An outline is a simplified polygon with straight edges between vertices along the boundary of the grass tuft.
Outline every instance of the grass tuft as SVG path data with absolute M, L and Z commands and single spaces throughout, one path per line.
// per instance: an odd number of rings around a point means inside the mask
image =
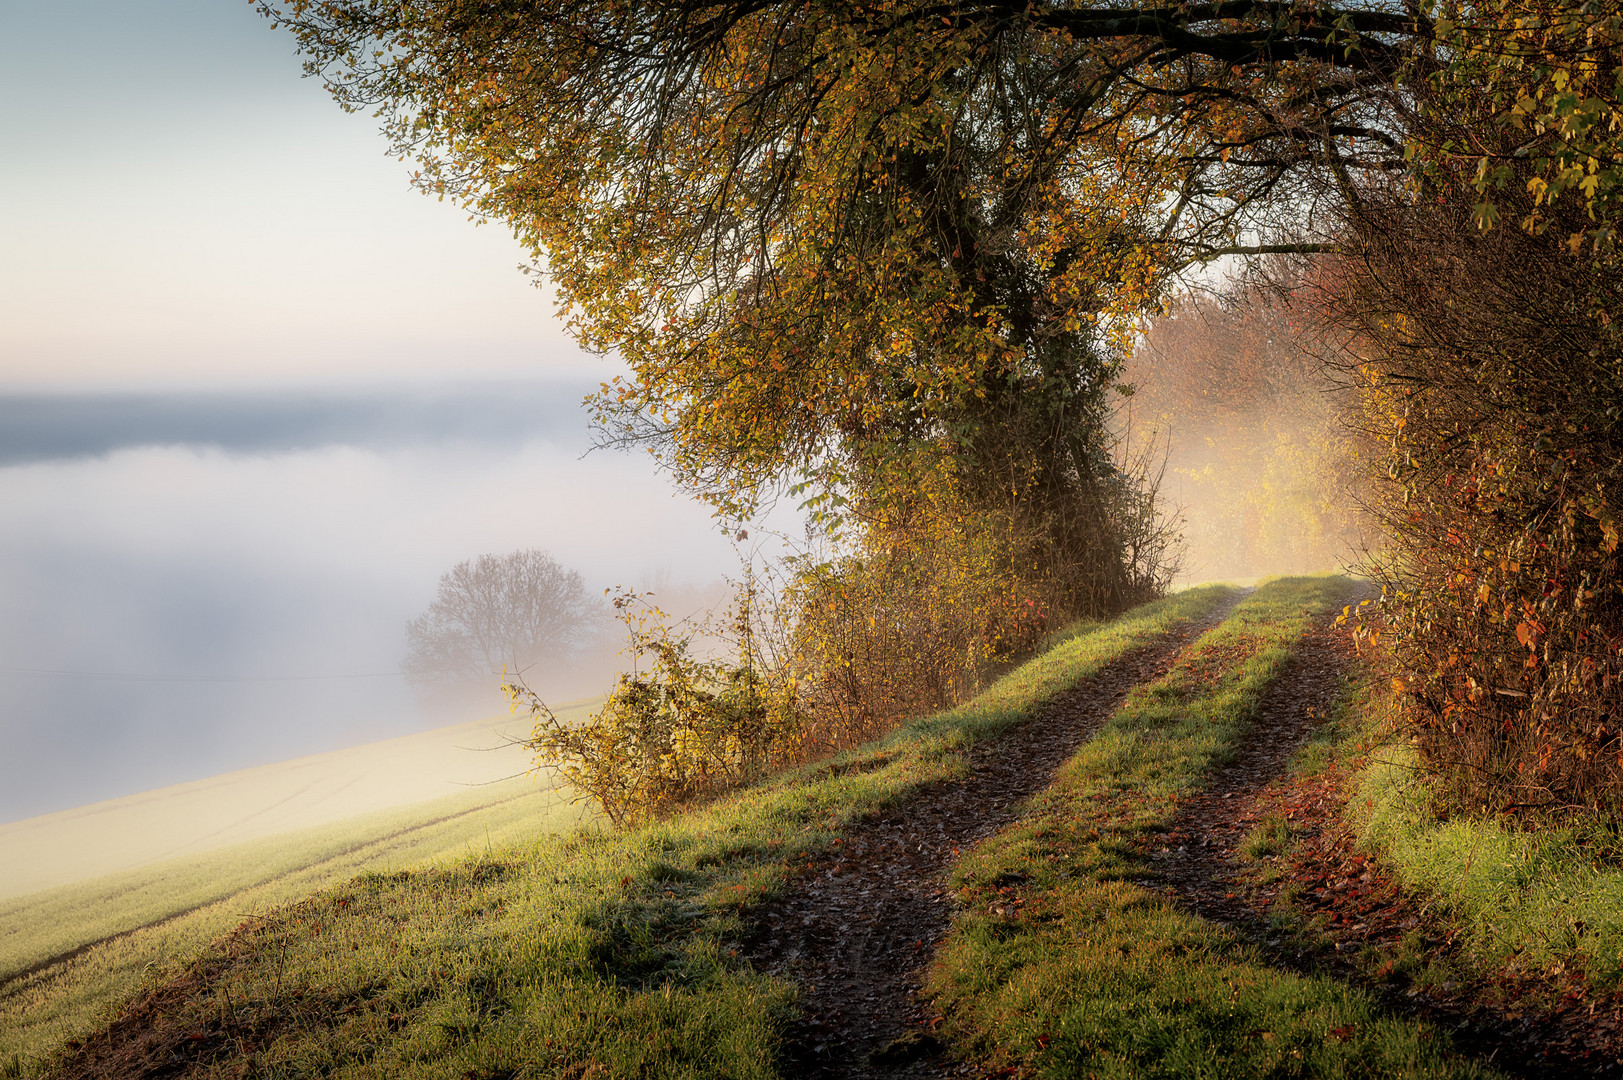
M 1239 846 L 1238 851 L 1241 856 L 1252 861 L 1258 861 L 1281 854 L 1288 849 L 1292 842 L 1293 836 L 1291 829 L 1284 817 L 1278 814 L 1270 814 L 1259 820 Z

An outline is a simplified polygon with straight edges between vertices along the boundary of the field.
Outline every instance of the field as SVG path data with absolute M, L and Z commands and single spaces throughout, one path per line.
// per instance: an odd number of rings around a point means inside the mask
M 62 1042 L 133 990 L 148 973 L 188 956 L 243 921 L 365 872 L 387 872 L 456 858 L 546 833 L 596 827 L 597 817 L 541 774 L 464 786 L 516 772 L 528 762 L 522 749 L 457 755 L 457 747 L 494 745 L 502 727 L 486 721 L 245 771 L 237 788 L 218 778 L 8 826 L 0 841 L 10 883 L 70 875 L 101 857 L 137 861 L 142 853 L 176 847 L 203 847 L 213 838 L 298 822 L 320 822 L 0 899 L 0 1061 L 19 1050 Z M 131 839 L 128 852 L 95 843 L 95 829 L 114 824 Z M 65 851 L 43 869 L 30 865 L 26 846 Z M 355 816 L 353 809 L 368 797 L 384 805 L 415 793 L 418 800 Z M 90 855 L 72 850 L 80 842 L 92 848 Z
M 380 811 L 468 793 L 471 788 L 526 772 L 530 754 L 511 740 L 528 734 L 523 722 L 503 715 L 233 772 L 0 825 L 0 912 L 6 899 L 149 864 L 349 820 Z M 586 712 L 588 704 L 576 703 L 558 710 L 565 718 Z

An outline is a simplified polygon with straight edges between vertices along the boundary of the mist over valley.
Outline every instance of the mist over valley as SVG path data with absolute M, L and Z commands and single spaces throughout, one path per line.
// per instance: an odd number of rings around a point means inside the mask
M 478 554 L 538 546 L 581 574 L 593 595 L 615 584 L 708 582 L 736 569 L 736 556 L 703 507 L 674 494 L 644 455 L 590 452 L 582 398 L 596 381 L 536 380 L 412 387 L 120 394 L 12 394 L 0 398 L 0 634 L 0 819 L 10 821 L 221 773 L 504 712 L 499 692 L 457 708 L 422 709 L 401 673 L 405 623 L 422 611 L 447 568 Z M 558 701 L 601 693 L 607 686 L 604 651 L 570 669 L 552 670 L 539 690 Z

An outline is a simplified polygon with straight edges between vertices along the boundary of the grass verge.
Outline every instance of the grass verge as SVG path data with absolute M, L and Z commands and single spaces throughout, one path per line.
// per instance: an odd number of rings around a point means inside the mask
M 453 865 L 359 879 L 243 924 L 183 968 L 163 968 L 111 1024 L 141 1037 L 113 1039 L 106 1032 L 69 1043 L 55 1065 L 67 1075 L 130 1075 L 145 1061 L 168 1062 L 178 1053 L 194 1061 L 197 1075 L 293 1075 L 420 1077 L 664 1077 L 766 1077 L 776 1075 L 777 1032 L 794 996 L 792 986 L 754 974 L 728 947 L 742 928 L 740 913 L 791 878 L 809 854 L 830 844 L 843 826 L 926 785 L 964 774 L 964 750 L 1026 718 L 1057 693 L 1099 671 L 1105 664 L 1218 607 L 1232 591 L 1214 587 L 1182 593 L 1080 634 L 1007 676 L 959 709 L 916 721 L 884 739 L 820 765 L 798 770 L 671 821 L 626 833 L 538 839 Z
M 1619 844 L 1615 829 L 1583 825 L 1519 830 L 1492 819 L 1443 815 L 1410 747 L 1387 744 L 1370 751 L 1347 808 L 1360 837 L 1406 890 L 1423 896 L 1461 930 L 1457 938 L 1471 963 L 1482 968 L 1581 978 L 1597 991 L 1623 989 L 1623 868 L 1618 865 Z M 1390 727 L 1383 719 L 1391 704 L 1368 692 L 1359 700 L 1355 731 L 1365 736 Z
M 1165 678 L 1136 689 L 1102 732 L 1075 756 L 1022 820 L 964 856 L 953 880 L 964 908 L 931 971 L 928 989 L 944 1012 L 947 1036 L 968 1052 L 1025 1075 L 1049 1077 L 1468 1077 L 1492 1074 L 1456 1057 L 1433 1028 L 1386 1015 L 1369 995 L 1331 980 L 1281 972 L 1227 930 L 1192 915 L 1158 891 L 1146 836 L 1171 828 L 1181 793 L 1201 787 L 1204 774 L 1231 753 L 1312 615 L 1332 609 L 1351 588 L 1344 578 L 1296 578 L 1267 583 L 1194 646 Z

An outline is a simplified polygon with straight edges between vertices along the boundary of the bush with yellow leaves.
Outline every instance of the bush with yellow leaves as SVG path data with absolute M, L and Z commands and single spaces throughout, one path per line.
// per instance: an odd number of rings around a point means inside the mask
M 527 746 L 581 795 L 596 800 L 615 826 L 628 825 L 712 796 L 767 773 L 796 752 L 806 716 L 789 670 L 766 654 L 752 619 L 756 588 L 746 580 L 733 613 L 731 640 L 737 650 L 736 659 L 702 659 L 695 655 L 696 628 L 671 628 L 664 614 L 637 593 L 622 593 L 613 604 L 629 632 L 627 651 L 639 665 L 620 676 L 603 707 L 578 726 L 562 722 L 531 689 L 518 680 L 506 686 L 515 711 L 528 711 L 535 725 Z

